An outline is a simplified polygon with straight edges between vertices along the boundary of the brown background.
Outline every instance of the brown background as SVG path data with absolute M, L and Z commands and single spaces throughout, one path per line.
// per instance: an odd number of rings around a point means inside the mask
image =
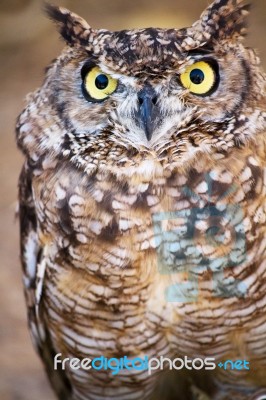
M 19 256 L 18 224 L 14 218 L 16 204 L 18 175 L 22 162 L 22 157 L 15 147 L 14 130 L 15 120 L 22 108 L 25 95 L 40 85 L 43 77 L 43 69 L 59 52 L 63 46 L 52 23 L 45 18 L 42 12 L 42 3 L 38 0 L 0 0 L 0 149 L 0 258 L 1 262 L 0 271 L 0 400 L 49 400 L 55 399 L 48 386 L 41 364 L 32 347 L 26 325 L 26 315 L 21 280 Z M 53 3 L 64 5 L 83 16 L 95 28 L 117 29 L 149 26 L 180 27 L 191 24 L 207 4 L 209 0 L 61 0 Z M 266 65 L 266 51 L 264 47 L 266 32 L 266 0 L 255 0 L 253 4 L 253 10 L 250 19 L 250 35 L 247 43 L 258 48 L 264 65 Z

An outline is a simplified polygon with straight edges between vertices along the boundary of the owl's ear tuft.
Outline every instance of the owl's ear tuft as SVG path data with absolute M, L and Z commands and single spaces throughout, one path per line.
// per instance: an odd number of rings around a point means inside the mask
M 87 47 L 89 46 L 91 35 L 92 37 L 93 30 L 85 20 L 76 14 L 62 7 L 59 7 L 46 3 L 44 7 L 45 11 L 50 18 L 57 24 L 59 32 L 65 41 L 71 46 L 78 45 L 82 46 Z
M 202 14 L 200 20 L 195 23 L 194 26 L 200 29 L 204 34 L 204 36 L 212 41 L 217 41 L 225 39 L 240 40 L 246 35 L 247 29 L 247 19 L 250 9 L 250 5 L 245 3 L 243 0 L 215 0 Z

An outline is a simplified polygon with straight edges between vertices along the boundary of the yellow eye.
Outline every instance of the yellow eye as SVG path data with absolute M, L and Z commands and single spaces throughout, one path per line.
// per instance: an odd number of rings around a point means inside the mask
M 218 78 L 214 69 L 211 64 L 205 61 L 199 61 L 188 67 L 183 74 L 180 75 L 180 79 L 183 86 L 191 92 L 191 93 L 199 95 L 205 95 L 209 93 L 214 87 L 216 83 Z
M 117 87 L 118 82 L 109 75 L 102 72 L 99 67 L 95 66 L 87 72 L 84 78 L 83 85 L 85 92 L 91 100 L 96 100 L 100 101 L 105 99 L 115 91 Z

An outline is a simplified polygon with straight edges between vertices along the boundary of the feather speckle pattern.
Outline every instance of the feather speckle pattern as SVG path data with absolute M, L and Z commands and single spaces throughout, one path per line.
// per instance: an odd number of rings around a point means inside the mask
M 49 68 L 42 87 L 29 96 L 27 105 L 17 120 L 17 143 L 25 158 L 19 184 L 21 252 L 29 325 L 34 344 L 42 359 L 51 383 L 60 400 L 227 400 L 234 399 L 261 400 L 266 397 L 266 171 L 266 114 L 265 77 L 255 51 L 243 45 L 249 7 L 243 0 L 215 0 L 192 26 L 178 30 L 152 28 L 114 32 L 92 29 L 84 19 L 65 9 L 47 6 L 47 12 L 57 25 L 67 46 Z M 214 357 L 218 360 L 249 360 L 252 369 L 243 371 L 218 369 L 202 373 L 155 371 L 150 375 L 145 371 L 124 370 L 114 376 L 110 370 L 77 370 L 69 367 L 54 369 L 54 356 L 59 353 L 65 358 L 133 357 Z

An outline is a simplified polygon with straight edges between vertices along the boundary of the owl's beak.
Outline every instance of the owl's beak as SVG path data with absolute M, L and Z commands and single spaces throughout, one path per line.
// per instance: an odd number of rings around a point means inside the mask
M 158 111 L 158 107 L 156 106 L 157 100 L 157 95 L 154 89 L 149 85 L 147 85 L 138 93 L 139 111 L 137 115 L 139 121 L 145 132 L 148 141 L 150 141 L 155 127 L 155 122 Z

